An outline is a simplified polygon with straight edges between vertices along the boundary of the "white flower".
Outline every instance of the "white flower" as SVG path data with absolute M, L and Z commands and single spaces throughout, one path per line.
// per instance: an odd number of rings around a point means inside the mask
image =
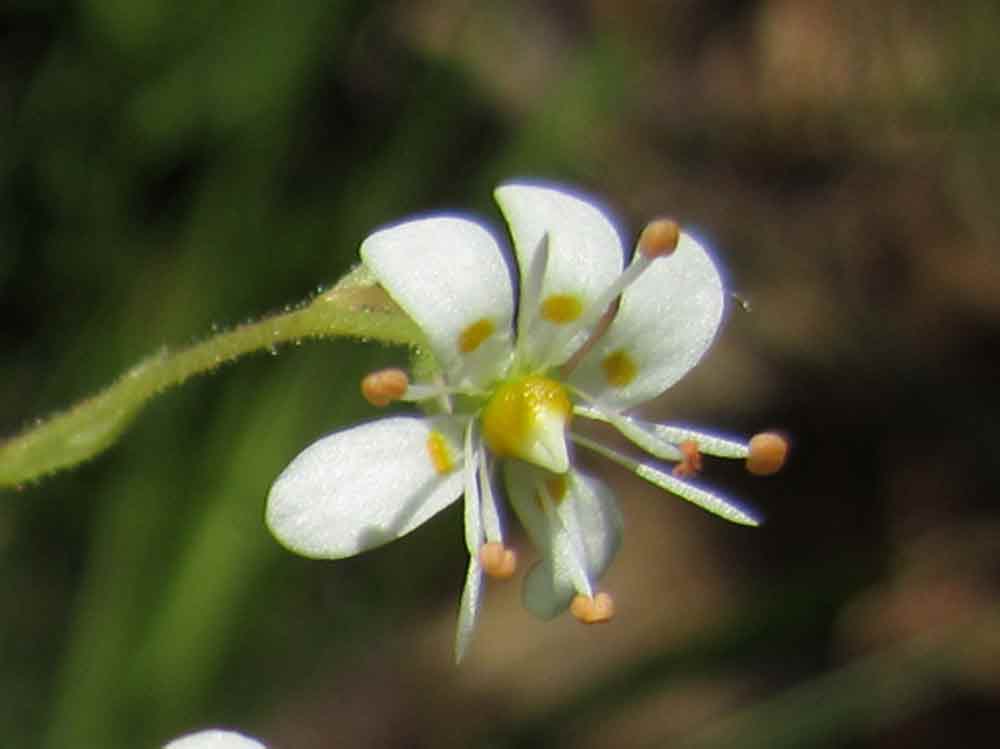
M 256 740 L 235 732 L 216 729 L 209 729 L 177 738 L 166 744 L 162 749 L 266 749 L 265 745 Z
M 523 589 L 525 607 L 545 619 L 569 608 L 582 622 L 604 621 L 612 616 L 612 598 L 593 589 L 619 548 L 622 522 L 613 494 L 604 483 L 573 468 L 571 443 L 599 452 L 650 482 L 733 522 L 756 525 L 754 517 L 738 506 L 683 480 L 700 469 L 701 453 L 747 460 L 752 472 L 776 471 L 784 457 L 784 442 L 775 435 L 758 435 L 750 446 L 687 429 L 645 422 L 624 413 L 662 393 L 696 364 L 712 342 L 722 317 L 725 296 L 719 274 L 705 250 L 671 221 L 658 220 L 645 227 L 628 267 L 617 231 L 595 204 L 565 190 L 529 184 L 506 184 L 494 192 L 509 225 L 520 274 L 517 308 L 511 269 L 495 238 L 479 223 L 457 216 L 434 216 L 395 225 L 370 235 L 361 246 L 362 259 L 391 297 L 420 326 L 442 373 L 433 381 L 413 385 L 400 369 L 372 373 L 361 386 L 375 406 L 401 399 L 424 404 L 428 417 L 394 416 L 324 437 L 307 448 L 280 475 L 270 491 L 266 520 L 272 532 L 288 549 L 314 558 L 344 558 L 408 533 L 465 494 L 465 539 L 471 557 L 457 625 L 456 658 L 460 660 L 469 644 L 479 609 L 483 572 L 502 578 L 514 574 L 515 554 L 503 544 L 502 509 L 494 483 L 499 472 L 508 500 L 541 553 L 541 561 L 527 574 Z M 677 463 L 672 473 L 649 461 L 637 461 L 571 430 L 573 417 L 607 422 L 653 458 Z M 605 313 L 616 300 L 619 305 L 609 325 Z

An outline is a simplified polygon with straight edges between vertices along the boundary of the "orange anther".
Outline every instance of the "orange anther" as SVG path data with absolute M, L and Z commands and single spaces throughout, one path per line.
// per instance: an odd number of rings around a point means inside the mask
M 701 454 L 697 443 L 693 440 L 687 440 L 677 445 L 683 456 L 682 461 L 675 466 L 672 472 L 675 477 L 682 478 L 687 478 L 699 473 L 702 469 L 703 463 Z
M 639 237 L 637 245 L 640 252 L 650 259 L 669 255 L 674 252 L 679 242 L 680 236 L 680 227 L 674 220 L 662 218 L 651 221 L 643 230 Z
M 516 553 L 511 549 L 498 542 L 489 542 L 480 547 L 478 554 L 478 559 L 483 570 L 487 575 L 500 580 L 510 579 L 516 571 Z
M 582 623 L 589 624 L 603 623 L 611 620 L 614 615 L 614 605 L 613 600 L 609 594 L 604 592 L 599 592 L 592 598 L 582 595 L 575 596 L 571 602 L 570 609 L 573 616 Z
M 361 382 L 361 391 L 365 399 L 374 406 L 383 407 L 401 398 L 405 393 L 409 385 L 409 380 L 407 375 L 402 369 L 390 368 L 373 372 L 364 377 Z
M 780 470 L 786 459 L 788 451 L 788 441 L 782 436 L 775 433 L 766 432 L 755 435 L 749 442 L 749 452 L 746 462 L 747 471 L 756 475 L 770 475 Z

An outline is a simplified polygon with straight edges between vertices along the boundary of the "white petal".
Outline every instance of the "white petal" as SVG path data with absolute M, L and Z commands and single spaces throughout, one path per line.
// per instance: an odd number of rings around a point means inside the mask
M 502 465 L 504 482 L 510 504 L 541 555 L 546 557 L 551 541 L 548 524 L 537 498 L 537 481 L 543 472 L 533 466 L 518 460 L 505 460 Z
M 509 225 L 522 276 L 522 296 L 519 349 L 529 363 L 536 365 L 555 365 L 563 362 L 584 343 L 589 334 L 587 329 L 580 330 L 568 341 L 558 342 L 564 329 L 573 323 L 556 324 L 542 317 L 541 310 L 546 300 L 563 295 L 578 301 L 582 310 L 586 310 L 621 272 L 624 254 L 619 234 L 605 213 L 592 202 L 565 190 L 526 184 L 508 184 L 497 188 L 494 195 Z M 535 279 L 523 277 L 541 265 L 545 265 L 545 276 L 539 293 Z M 548 253 L 547 263 L 536 262 L 536 253 L 544 250 L 546 236 Z
M 513 289 L 508 265 L 494 237 L 480 224 L 459 217 L 439 216 L 404 223 L 375 232 L 364 241 L 360 251 L 362 258 L 389 294 L 421 328 L 450 381 L 455 384 L 464 373 L 474 382 L 481 383 L 503 373 L 512 351 Z M 482 338 L 474 333 L 478 324 L 480 333 L 491 328 L 492 332 Z
M 596 478 L 574 471 L 571 476 L 569 494 L 565 500 L 559 504 L 559 513 L 568 530 L 578 535 L 583 541 L 591 580 L 597 581 L 610 565 L 621 544 L 623 522 L 616 498 L 612 490 Z
M 678 247 L 672 255 L 658 259 L 623 293 L 619 309 L 610 327 L 585 356 L 570 377 L 570 382 L 605 404 L 617 408 L 629 408 L 657 396 L 678 380 L 696 364 L 711 345 L 722 317 L 725 297 L 719 273 L 706 251 L 687 234 L 682 234 Z M 626 382 L 609 383 L 608 366 L 615 356 L 634 365 L 635 375 Z
M 405 535 L 456 500 L 463 491 L 461 432 L 456 433 L 455 424 L 438 420 L 399 417 L 380 420 L 327 436 L 307 447 L 282 473 L 271 488 L 267 506 L 267 525 L 280 542 L 295 552 L 314 558 L 345 558 Z M 445 440 L 454 461 L 453 470 L 440 474 L 433 464 L 428 445 L 433 431 Z
M 622 521 L 613 492 L 601 482 L 576 471 L 567 474 L 567 493 L 556 504 L 556 522 L 552 523 L 539 506 L 530 467 L 526 471 L 522 464 L 511 463 L 505 473 L 509 494 L 520 519 L 539 548 L 543 559 L 526 575 L 523 591 L 524 605 L 535 615 L 544 619 L 552 618 L 565 610 L 576 593 L 590 594 L 590 585 L 603 575 L 621 544 Z M 586 579 L 582 582 L 578 579 L 581 567 Z M 534 472 L 535 481 L 540 472 Z
M 455 645 L 455 662 L 460 663 L 467 652 L 472 640 L 480 611 L 483 576 L 481 567 L 475 554 L 470 560 L 465 584 L 461 598 Z
M 164 745 L 163 749 L 266 749 L 265 745 L 256 740 L 235 732 L 216 729 L 212 729 L 186 735 L 173 740 Z

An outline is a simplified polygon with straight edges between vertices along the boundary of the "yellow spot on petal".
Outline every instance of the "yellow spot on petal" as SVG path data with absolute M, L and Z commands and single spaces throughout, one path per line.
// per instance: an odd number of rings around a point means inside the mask
M 630 384 L 635 378 L 638 372 L 638 366 L 631 356 L 625 350 L 618 350 L 606 356 L 601 363 L 607 383 L 616 387 L 624 387 Z
M 567 482 L 564 476 L 555 476 L 545 480 L 545 487 L 549 496 L 555 503 L 559 503 L 565 496 L 567 489 Z
M 471 324 L 462 330 L 459 336 L 458 347 L 460 352 L 466 354 L 473 352 L 495 331 L 495 326 L 492 320 L 484 318 Z
M 558 505 L 562 501 L 566 495 L 567 489 L 567 484 L 566 477 L 562 475 L 557 475 L 546 479 L 544 482 L 545 491 L 553 503 Z M 535 497 L 536 502 L 540 509 L 544 509 L 540 488 Z
M 483 436 L 489 448 L 499 457 L 515 457 L 534 462 L 538 442 L 546 435 L 541 433 L 557 424 L 563 431 L 572 417 L 572 404 L 563 385 L 552 379 L 539 376 L 529 376 L 501 384 L 494 392 L 484 409 L 482 417 Z
M 579 318 L 583 310 L 583 304 L 576 296 L 565 294 L 555 294 L 544 299 L 541 305 L 541 315 L 543 319 L 558 325 L 567 324 Z
M 439 431 L 431 431 L 426 442 L 427 450 L 432 464 L 435 470 L 439 474 L 446 474 L 450 472 L 455 468 L 455 464 L 451 449 L 445 437 Z

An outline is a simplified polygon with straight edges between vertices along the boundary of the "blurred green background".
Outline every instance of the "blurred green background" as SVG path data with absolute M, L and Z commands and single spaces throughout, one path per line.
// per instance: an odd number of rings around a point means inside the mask
M 966 0 L 931 10 L 919 1 L 711 0 L 548 2 L 172 2 L 168 0 L 13 1 L 0 10 L 0 425 L 7 435 L 98 390 L 145 356 L 298 302 L 347 271 L 365 234 L 387 221 L 435 208 L 482 212 L 503 232 L 489 193 L 499 179 L 524 176 L 569 182 L 604 198 L 630 237 L 654 215 L 675 215 L 711 247 L 749 311 L 736 306 L 705 363 L 649 410 L 651 415 L 742 434 L 778 427 L 793 436 L 792 461 L 778 478 L 752 479 L 735 467 L 709 463 L 704 482 L 756 504 L 768 519 L 759 531 L 726 525 L 595 460 L 588 465 L 619 488 L 626 521 L 626 544 L 605 582 L 620 612 L 609 627 L 537 622 L 519 607 L 517 584 L 491 585 L 473 654 L 459 669 L 451 665 L 453 626 L 466 563 L 459 510 L 448 511 L 406 539 L 349 561 L 318 563 L 289 555 L 267 535 L 261 519 L 269 483 L 298 451 L 321 434 L 374 414 L 358 395 L 357 380 L 372 367 L 405 362 L 404 350 L 324 341 L 248 358 L 155 399 L 116 446 L 93 462 L 0 497 L 0 741 L 5 747 L 152 747 L 199 726 L 234 725 L 280 749 L 356 746 L 622 747 L 671 745 L 905 747 L 984 745 L 997 734 L 1000 681 L 997 344 L 999 337 L 1000 70 L 996 67 L 1000 6 L 987 0 Z

